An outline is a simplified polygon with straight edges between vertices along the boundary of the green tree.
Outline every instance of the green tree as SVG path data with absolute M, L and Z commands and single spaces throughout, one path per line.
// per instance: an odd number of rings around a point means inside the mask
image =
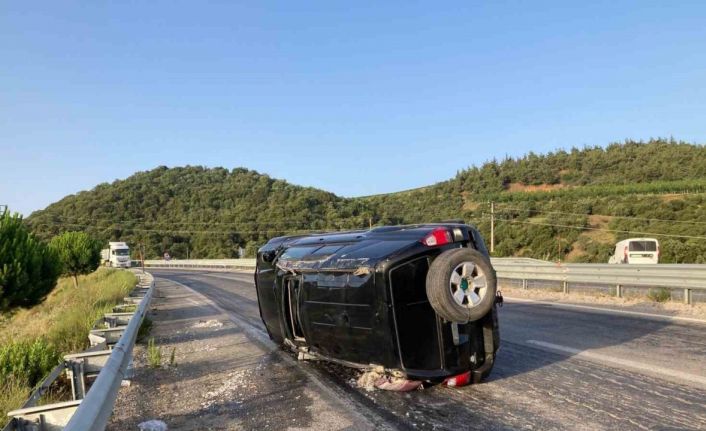
M 85 233 L 81 232 L 66 232 L 53 238 L 50 243 L 50 246 L 58 256 L 62 267 L 62 274 L 73 277 L 75 287 L 78 287 L 78 275 L 88 274 L 96 270 L 100 263 L 100 243 Z
M 57 256 L 42 242 L 36 239 L 23 224 L 21 215 L 16 214 L 12 215 L 6 209 L 0 216 L 0 311 L 17 306 L 30 306 L 41 302 L 54 287 L 60 272 L 60 267 Z
M 22 221 L 22 217 L 17 214 L 12 215 L 6 209 L 0 216 L 0 311 L 19 306 L 26 307 L 40 303 L 54 287 L 60 272 L 58 258 L 47 246 L 32 235 Z

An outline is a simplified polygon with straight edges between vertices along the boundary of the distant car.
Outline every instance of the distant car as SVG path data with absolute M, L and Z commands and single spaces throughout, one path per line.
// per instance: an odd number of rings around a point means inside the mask
M 471 381 L 478 382 L 491 372 L 499 345 L 499 335 L 496 303 L 502 300 L 496 290 L 496 276 L 483 240 L 476 228 L 461 222 L 380 227 L 365 231 L 354 231 L 273 238 L 258 251 L 255 279 L 260 314 L 271 339 L 300 353 L 363 369 L 373 366 L 381 366 L 410 380 L 461 385 Z
M 656 264 L 659 262 L 660 248 L 658 240 L 651 238 L 633 238 L 620 241 L 616 245 L 613 253 L 608 262 L 610 264 Z

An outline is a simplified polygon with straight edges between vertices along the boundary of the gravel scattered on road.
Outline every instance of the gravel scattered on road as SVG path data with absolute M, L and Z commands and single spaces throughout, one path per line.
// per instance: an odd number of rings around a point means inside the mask
M 108 430 L 139 430 L 139 424 L 152 420 L 164 421 L 169 430 L 265 430 L 270 429 L 315 430 L 362 429 L 347 411 L 340 408 L 337 403 L 324 398 L 291 361 L 283 361 L 280 352 L 263 347 L 249 338 L 245 332 L 217 309 L 203 302 L 195 295 L 179 285 L 157 280 L 158 292 L 151 315 L 153 326 L 149 337 L 154 337 L 157 345 L 162 351 L 162 365 L 158 368 L 150 368 L 144 342 L 134 346 L 134 377 L 130 385 L 120 389 Z M 173 349 L 175 366 L 170 366 L 170 357 Z

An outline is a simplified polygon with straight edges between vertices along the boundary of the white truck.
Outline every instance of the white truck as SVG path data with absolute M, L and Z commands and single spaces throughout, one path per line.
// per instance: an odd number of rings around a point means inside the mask
M 101 250 L 101 256 L 104 266 L 115 267 L 130 268 L 131 263 L 128 245 L 124 242 L 109 242 L 109 248 Z

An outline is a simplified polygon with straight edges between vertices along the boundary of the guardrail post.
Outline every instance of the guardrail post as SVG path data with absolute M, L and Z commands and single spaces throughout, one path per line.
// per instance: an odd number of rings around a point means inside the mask
M 527 281 L 526 279 L 522 279 L 522 289 L 525 290 L 528 288 L 527 285 Z
M 568 294 L 569 292 L 569 286 L 568 281 L 563 281 L 562 284 L 563 288 L 563 292 L 564 294 Z
M 621 298 L 623 297 L 623 290 L 622 285 L 618 284 L 616 286 L 616 297 Z
M 82 361 L 69 361 L 65 364 L 67 365 L 67 370 L 70 375 L 71 384 L 72 388 L 73 400 L 80 400 L 84 398 L 86 391 L 85 384 L 84 365 Z
M 687 304 L 692 304 L 692 293 L 691 289 L 687 288 L 685 288 L 684 291 L 684 303 Z

